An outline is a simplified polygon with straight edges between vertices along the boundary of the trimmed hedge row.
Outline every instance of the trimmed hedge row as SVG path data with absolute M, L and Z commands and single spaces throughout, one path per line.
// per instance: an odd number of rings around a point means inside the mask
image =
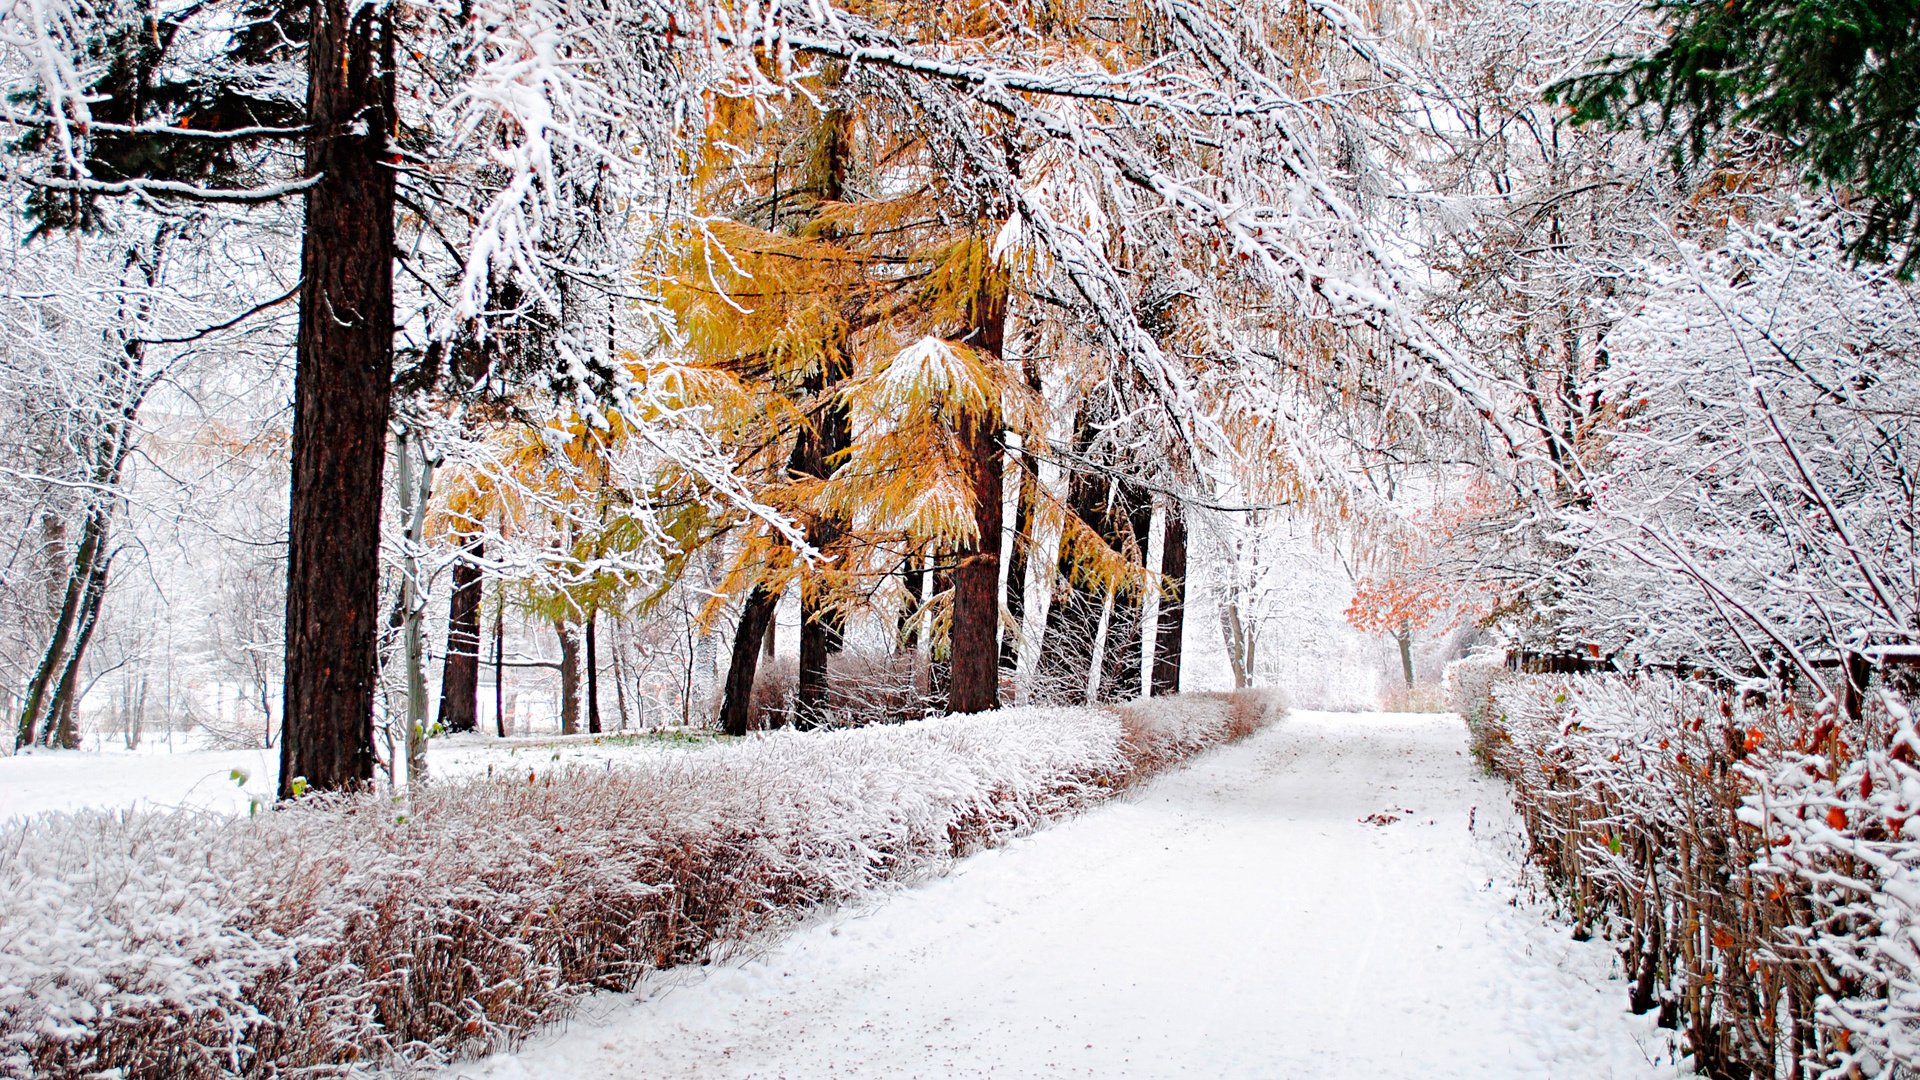
M 841 732 L 780 733 L 624 767 L 437 782 L 404 802 L 374 796 L 318 801 L 249 819 L 178 810 L 43 815 L 0 827 L 0 1070 L 9 1076 L 238 1077 L 343 1075 L 359 1064 L 445 1061 L 510 1045 L 596 989 L 627 989 L 648 970 L 714 959 L 745 938 L 885 884 L 939 872 L 954 859 L 1073 812 L 1204 748 L 1245 734 L 1283 710 L 1276 698 L 1226 696 L 1168 699 L 1121 709 L 1021 709 Z

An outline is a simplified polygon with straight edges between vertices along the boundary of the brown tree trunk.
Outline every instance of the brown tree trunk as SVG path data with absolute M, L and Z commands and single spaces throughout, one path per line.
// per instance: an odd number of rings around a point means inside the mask
M 307 172 L 321 178 L 308 190 L 297 337 L 287 604 L 284 720 L 278 792 L 284 800 L 303 790 L 356 790 L 371 787 L 375 763 L 372 718 L 379 591 L 378 556 L 384 458 L 392 375 L 395 174 L 386 159 L 394 118 L 392 9 L 337 0 L 313 0 L 310 9 Z
M 80 677 L 85 654 L 97 624 L 106 589 L 112 554 L 103 550 L 93 561 L 88 573 L 81 604 L 79 623 L 65 667 L 54 689 L 46 741 L 47 745 L 76 750 L 79 745 L 76 717 Z
M 960 549 L 955 567 L 948 708 L 952 713 L 971 713 L 998 708 L 1001 545 L 1003 540 L 1003 491 L 1004 429 L 998 415 L 963 419 L 960 433 L 973 497 L 976 538 L 972 544 Z M 1002 356 L 1004 342 L 1005 296 L 991 283 L 977 302 L 976 346 L 996 361 Z
M 563 617 L 553 622 L 559 639 L 561 656 L 560 665 L 561 699 L 560 708 L 560 735 L 570 735 L 578 733 L 580 709 L 580 642 L 578 628 L 569 620 Z
M 51 708 L 57 672 L 61 670 L 71 641 L 80 621 L 84 597 L 91 574 L 91 567 L 104 543 L 105 519 L 98 511 L 90 511 L 83 524 L 81 541 L 77 546 L 51 639 L 28 685 L 16 733 L 15 749 L 41 740 L 53 725 L 43 721 L 55 711 Z
M 600 734 L 603 730 L 598 695 L 597 608 L 589 608 L 585 625 L 585 658 L 586 706 L 589 734 Z
M 722 731 L 729 735 L 744 736 L 748 730 L 760 645 L 777 604 L 777 595 L 756 584 L 746 599 L 736 630 L 719 719 Z
M 1181 504 L 1176 500 L 1168 499 L 1164 524 L 1160 572 L 1166 584 L 1159 605 L 1150 688 L 1153 697 L 1178 694 L 1181 675 L 1187 564 L 1187 531 Z
M 1415 684 L 1415 669 L 1412 651 L 1412 629 L 1403 623 L 1393 634 L 1397 645 L 1406 689 L 1411 692 Z
M 474 537 L 462 545 L 462 556 L 453 564 L 447 642 L 437 723 L 447 732 L 469 732 L 477 728 L 480 657 L 480 622 L 484 580 L 478 561 L 484 557 L 483 538 Z
M 828 689 L 828 668 L 830 627 L 817 599 L 809 597 L 803 587 L 797 681 L 793 724 L 799 730 L 812 730 L 825 721 Z
M 1144 651 L 1145 617 L 1148 595 L 1145 589 L 1126 591 L 1114 598 L 1098 698 L 1105 701 L 1126 701 L 1141 697 L 1143 677 L 1147 672 Z M 1151 535 L 1152 513 L 1151 493 L 1133 483 L 1121 482 L 1116 485 L 1117 503 L 1109 513 L 1108 543 L 1143 569 L 1146 565 Z

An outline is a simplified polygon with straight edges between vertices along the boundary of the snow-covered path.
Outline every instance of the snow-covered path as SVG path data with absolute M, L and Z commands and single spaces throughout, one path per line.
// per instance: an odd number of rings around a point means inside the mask
M 521 1051 L 454 1069 L 469 1077 L 652 1080 L 673 1077 L 955 1077 L 1594 1078 L 1675 1076 L 1666 1042 L 1645 1018 L 1628 1016 L 1603 943 L 1580 944 L 1512 900 L 1514 826 L 1499 784 L 1477 775 L 1459 721 L 1451 716 L 1299 713 L 1237 746 L 1215 751 L 1127 800 L 966 861 L 952 875 L 816 921 L 756 956 L 713 968 L 665 974 L 634 996 L 600 998 L 569 1030 L 538 1037 Z

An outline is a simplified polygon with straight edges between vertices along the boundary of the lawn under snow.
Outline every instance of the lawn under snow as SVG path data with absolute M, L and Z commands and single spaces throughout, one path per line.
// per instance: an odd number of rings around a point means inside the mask
M 1454 716 L 1300 713 L 1236 746 L 1216 750 L 1131 798 L 961 862 L 951 875 L 818 920 L 745 962 L 651 975 L 636 995 L 599 997 L 568 1030 L 538 1036 L 522 1051 L 456 1067 L 445 1075 L 496 1080 L 547 1078 L 1205 1076 L 1299 1078 L 1474 1077 L 1576 1080 L 1678 1076 L 1667 1038 L 1645 1017 L 1631 1016 L 1606 943 L 1577 943 L 1516 893 L 1520 841 L 1502 784 L 1483 777 L 1465 752 L 1465 729 Z
M 272 802 L 277 782 L 278 748 L 229 750 L 196 749 L 193 736 L 182 736 L 174 743 L 151 739 L 132 752 L 111 746 L 79 751 L 40 750 L 0 757 L 0 819 L 48 811 L 141 807 L 183 807 L 238 813 Z M 491 769 L 546 773 L 574 766 L 630 763 L 653 755 L 674 754 L 712 742 L 700 735 L 651 734 L 498 739 L 481 733 L 434 738 L 429 751 L 429 774 L 450 777 L 482 774 Z

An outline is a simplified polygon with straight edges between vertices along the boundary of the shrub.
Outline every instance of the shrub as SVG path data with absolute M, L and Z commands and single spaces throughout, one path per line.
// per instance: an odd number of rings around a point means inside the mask
M 1837 719 L 1791 699 L 1746 700 L 1702 682 L 1588 676 L 1514 679 L 1497 688 L 1487 747 L 1496 770 L 1510 780 L 1537 860 L 1570 907 L 1578 932 L 1591 929 L 1621 942 L 1636 1011 L 1660 1010 L 1662 1023 L 1684 1028 L 1698 1068 L 1714 1077 L 1900 1077 L 1920 1066 L 1920 952 L 1920 831 L 1911 821 L 1920 801 L 1920 743 L 1903 702 L 1880 695 L 1860 720 Z
M 1172 699 L 1118 713 L 1088 709 L 1026 709 L 810 735 L 779 733 L 626 766 L 437 782 L 405 803 L 373 796 L 314 801 L 250 819 L 174 810 L 48 814 L 0 827 L 0 1068 L 15 1076 L 203 1077 L 345 1074 L 359 1063 L 438 1062 L 511 1044 L 594 989 L 630 987 L 647 970 L 715 958 L 748 936 L 885 884 L 939 872 L 956 857 L 1085 806 L 1207 745 L 1246 732 L 1280 706 L 1263 698 Z

